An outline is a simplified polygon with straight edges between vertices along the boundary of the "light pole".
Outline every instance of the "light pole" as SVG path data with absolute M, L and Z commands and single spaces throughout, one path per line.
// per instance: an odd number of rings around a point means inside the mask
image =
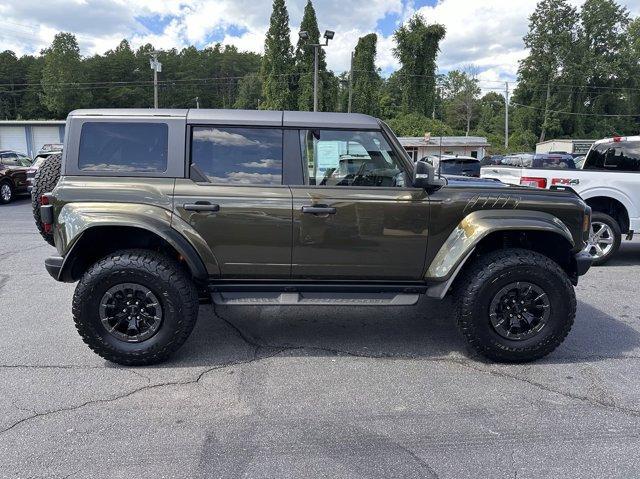
M 313 47 L 314 51 L 314 107 L 313 111 L 316 112 L 318 109 L 318 65 L 319 49 L 328 45 L 329 40 L 333 39 L 335 33 L 334 31 L 326 30 L 324 34 L 325 42 L 321 44 L 321 43 L 314 44 L 310 43 L 307 43 L 306 46 Z M 303 40 L 309 40 L 309 33 L 306 31 L 299 31 L 299 37 Z
M 150 57 L 150 66 L 154 73 L 154 108 L 157 109 L 158 107 L 158 78 L 157 74 L 162 71 L 162 64 L 158 61 L 158 57 L 159 51 L 153 51 L 149 53 Z

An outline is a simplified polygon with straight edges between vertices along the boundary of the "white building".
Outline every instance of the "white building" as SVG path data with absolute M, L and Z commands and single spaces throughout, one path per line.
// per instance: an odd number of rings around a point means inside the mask
M 469 156 L 476 158 L 481 159 L 486 155 L 486 149 L 491 146 L 484 137 L 469 136 L 441 137 L 431 137 L 425 134 L 425 137 L 399 137 L 399 141 L 411 157 L 415 161 L 427 156 L 435 154 Z
M 577 155 L 586 155 L 595 140 L 577 139 L 578 140 L 570 139 L 559 139 L 555 140 L 549 140 L 542 142 L 536 144 L 536 154 L 545 154 L 555 152 L 562 152 Z
M 44 144 L 53 143 L 62 143 L 64 138 L 65 121 L 61 120 L 5 120 L 0 122 L 0 150 L 8 149 L 23 153 L 33 158 Z

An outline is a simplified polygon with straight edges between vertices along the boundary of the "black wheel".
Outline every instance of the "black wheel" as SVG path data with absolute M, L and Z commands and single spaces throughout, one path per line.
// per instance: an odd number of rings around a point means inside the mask
M 550 353 L 565 339 L 573 324 L 576 308 L 575 292 L 569 278 L 559 265 L 546 256 L 532 251 L 520 249 L 506 249 L 493 252 L 479 258 L 466 268 L 457 280 L 454 293 L 457 310 L 457 324 L 468 344 L 480 354 L 492 360 L 506 362 L 526 362 L 538 359 Z
M 12 199 L 14 193 L 12 183 L 6 180 L 1 182 L 0 183 L 0 204 L 5 204 L 9 203 Z
M 41 196 L 46 193 L 50 193 L 55 187 L 60 177 L 61 165 L 61 154 L 56 154 L 46 158 L 38 169 L 35 174 L 33 188 L 31 193 L 32 197 L 32 207 L 34 219 L 37 227 L 41 235 L 50 245 L 54 246 L 53 234 L 45 232 L 41 219 L 40 212 Z
M 610 216 L 604 213 L 598 212 L 594 212 L 591 219 L 591 228 L 588 243 L 585 249 L 593 258 L 592 264 L 597 266 L 605 263 L 611 259 L 616 253 L 620 246 L 622 238 L 620 227 L 617 222 Z
M 188 275 L 176 261 L 156 252 L 144 250 L 124 250 L 109 255 L 96 263 L 84 274 L 76 288 L 73 299 L 73 314 L 76 327 L 85 343 L 97 354 L 110 361 L 126 365 L 145 365 L 159 362 L 167 358 L 182 346 L 195 326 L 199 306 L 197 290 Z

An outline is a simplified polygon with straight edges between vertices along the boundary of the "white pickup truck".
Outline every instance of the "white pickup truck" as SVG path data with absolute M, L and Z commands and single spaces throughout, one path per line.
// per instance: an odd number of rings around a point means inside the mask
M 606 138 L 595 142 L 586 157 L 581 169 L 533 168 L 521 165 L 492 165 L 482 166 L 481 177 L 496 179 L 506 183 L 546 188 L 557 186 L 569 187 L 576 191 L 593 210 L 592 225 L 589 243 L 587 249 L 593 256 L 595 265 L 602 264 L 609 260 L 619 248 L 624 233 L 628 240 L 632 239 L 634 232 L 640 230 L 640 136 Z

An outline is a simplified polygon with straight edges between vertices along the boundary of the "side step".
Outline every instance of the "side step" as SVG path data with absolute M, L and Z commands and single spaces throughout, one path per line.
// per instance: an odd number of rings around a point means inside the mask
M 357 293 L 325 292 L 282 292 L 256 291 L 250 292 L 227 291 L 212 293 L 214 303 L 220 305 L 333 305 L 356 306 L 407 306 L 417 304 L 420 295 L 416 293 L 401 293 L 385 292 L 371 293 L 361 292 Z

